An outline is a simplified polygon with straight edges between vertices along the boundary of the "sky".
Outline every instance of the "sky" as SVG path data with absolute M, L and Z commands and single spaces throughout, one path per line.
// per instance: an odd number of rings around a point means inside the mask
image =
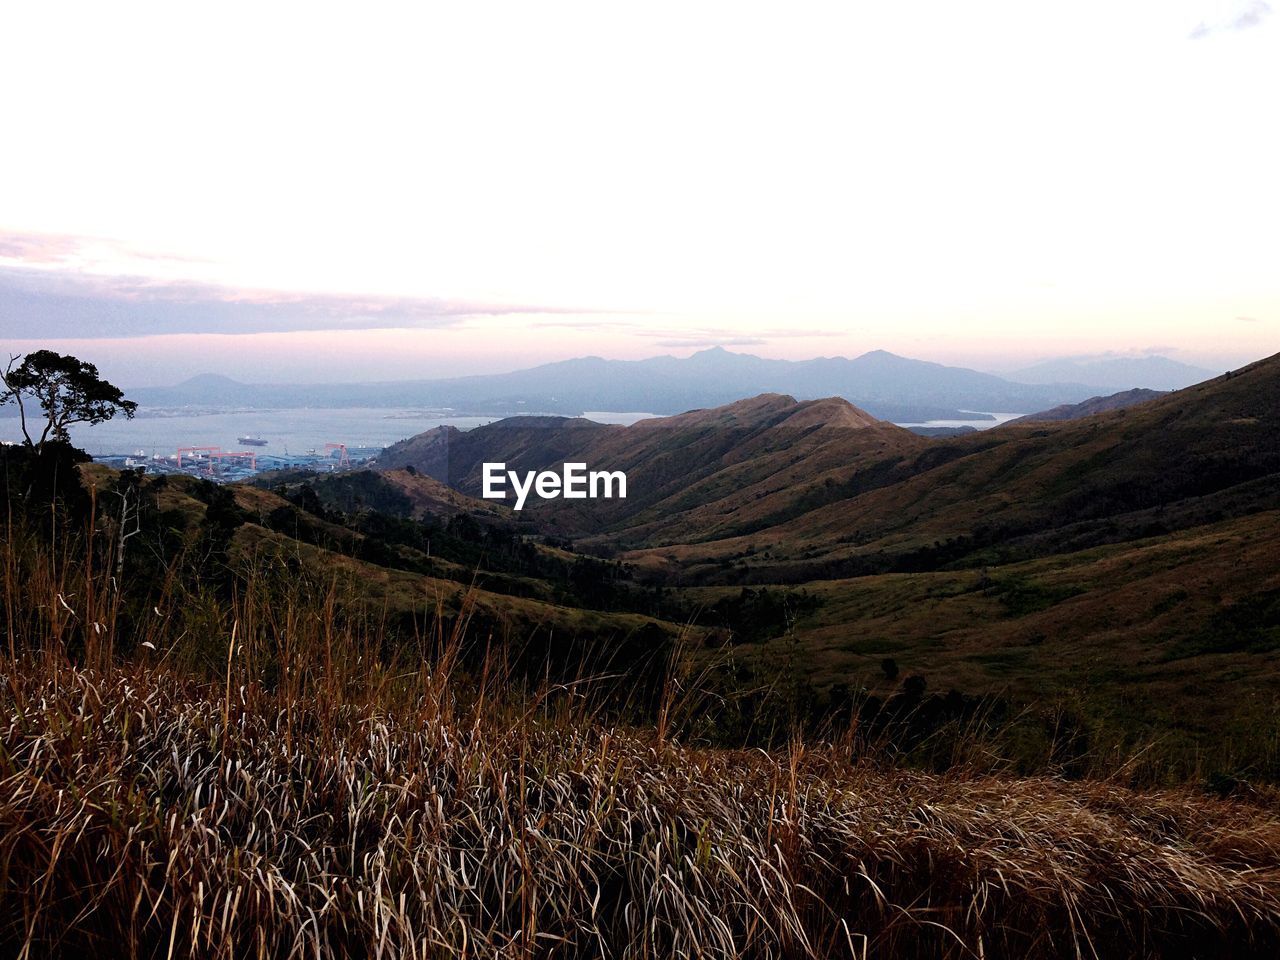
M 0 22 L 0 349 L 74 352 L 123 385 L 165 384 L 208 370 L 251 381 L 379 380 L 502 371 L 583 354 L 633 358 L 719 346 L 775 357 L 852 356 L 873 349 L 999 371 L 1062 355 L 1157 353 L 1220 370 L 1280 351 L 1280 15 L 1262 0 L 861 4 L 650 3 L 392 4 L 5 4 Z

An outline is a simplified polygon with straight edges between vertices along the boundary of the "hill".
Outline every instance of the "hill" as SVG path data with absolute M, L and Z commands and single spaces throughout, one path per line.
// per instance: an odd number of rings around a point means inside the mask
M 481 493 L 481 469 L 484 462 L 506 462 L 508 469 L 523 471 L 556 468 L 566 461 L 587 463 L 590 469 L 623 470 L 628 476 L 628 498 L 614 501 L 532 501 L 525 511 L 532 521 L 560 534 L 579 536 L 599 535 L 616 544 L 647 542 L 693 542 L 745 532 L 794 514 L 800 503 L 823 498 L 849 470 L 924 449 L 928 442 L 903 429 L 881 421 L 838 398 L 801 402 L 784 395 L 766 394 L 720 407 L 642 421 L 628 427 L 597 425 L 589 421 L 558 418 L 512 418 L 463 432 L 441 427 L 389 448 L 378 459 L 380 470 L 410 465 L 475 497 Z
M 1183 530 L 1033 559 L 962 569 L 891 573 L 805 583 L 816 605 L 796 616 L 786 642 L 775 640 L 735 647 L 736 656 L 764 676 L 788 662 L 820 700 L 839 686 L 888 698 L 900 690 L 903 676 L 922 677 L 930 690 L 1007 698 L 1029 706 L 1023 738 L 1052 737 L 1055 724 L 1066 741 L 1060 758 L 1105 768 L 1109 757 L 1142 754 L 1156 776 L 1205 776 L 1215 770 L 1268 779 L 1280 775 L 1275 691 L 1280 676 L 1280 512 L 1275 509 Z M 689 590 L 708 604 L 740 592 L 736 587 Z M 902 675 L 887 679 L 881 668 L 886 657 Z
M 787 579 L 918 568 L 941 563 L 978 565 L 1002 558 L 1023 558 L 1145 535 L 1153 529 L 1172 530 L 1276 507 L 1280 493 L 1280 357 L 1273 357 L 1232 373 L 1132 408 L 1101 413 L 1083 420 L 1012 424 L 973 435 L 937 441 L 844 473 L 826 501 L 751 535 L 690 545 L 676 557 L 686 577 L 693 566 L 768 552 L 771 576 Z M 660 563 L 663 551 L 652 550 L 636 558 Z
M 1160 740 L 1159 756 L 1188 771 L 1206 741 L 1225 743 L 1220 762 L 1280 771 L 1280 758 L 1267 740 L 1276 718 L 1268 691 L 1280 678 L 1280 582 L 1274 560 L 1280 543 L 1280 356 L 1193 387 L 1078 419 L 1015 423 L 972 435 L 930 441 L 876 420 L 841 400 L 802 401 L 776 394 L 627 427 L 596 427 L 551 419 L 523 429 L 518 420 L 473 431 L 425 466 L 448 464 L 453 482 L 474 494 L 479 461 L 513 450 L 524 469 L 544 468 L 568 457 L 627 472 L 634 499 L 583 508 L 549 500 L 524 511 L 531 529 L 574 535 L 579 548 L 619 557 L 639 583 L 657 584 L 692 608 L 756 603 L 747 590 L 803 589 L 808 599 L 789 613 L 786 639 L 740 640 L 734 656 L 748 677 L 765 684 L 781 670 L 802 679 L 815 710 L 836 709 L 838 687 L 894 693 L 878 671 L 886 656 L 944 689 L 1071 705 L 1097 742 Z
M 222 487 L 184 475 L 144 479 L 139 491 L 140 547 L 132 558 L 144 567 L 136 576 L 149 589 L 174 590 L 184 601 L 166 600 L 164 605 L 199 607 L 200 592 L 220 582 L 228 592 L 278 591 L 295 599 L 319 593 L 357 622 L 371 617 L 389 645 L 418 643 L 424 631 L 448 630 L 464 622 L 481 637 L 502 638 L 563 660 L 655 656 L 688 628 L 647 615 L 648 596 L 610 587 L 618 572 L 606 561 L 574 557 L 550 546 L 525 542 L 506 509 L 493 503 L 476 503 L 432 480 L 403 473 L 374 474 L 367 472 L 270 478 L 265 486 L 237 485 Z M 83 471 L 87 485 L 101 498 L 108 500 L 121 475 L 94 464 Z M 167 581 L 148 570 L 157 553 L 168 556 Z M 212 568 L 185 567 L 198 557 L 217 561 Z
M 548 469 L 568 460 L 628 473 L 630 494 L 626 502 L 534 502 L 528 516 L 547 529 L 634 551 L 628 557 L 651 569 L 663 566 L 685 581 L 746 560 L 753 577 L 799 582 L 809 578 L 1033 556 L 1146 534 L 1155 528 L 1174 530 L 1273 506 L 1280 449 L 1277 431 L 1278 361 L 1273 359 L 1129 409 L 1104 410 L 1085 419 L 1016 423 L 975 434 L 931 440 L 879 421 L 842 400 L 800 401 L 778 394 L 622 427 L 558 418 L 514 418 L 466 432 L 441 428 L 387 449 L 383 466 L 409 465 L 473 496 L 480 494 L 480 464 L 501 461 L 520 471 Z M 723 570 L 730 582 L 741 573 Z
M 1066 404 L 1010 421 L 1014 423 L 1027 422 L 1036 422 L 1078 419 L 1098 413 L 1120 409 L 1125 409 L 1163 396 L 1165 392 L 1138 388 L 1104 396 L 1094 397 L 1077 404 Z
M 478 496 L 481 483 L 480 471 L 482 462 L 505 462 L 513 469 L 540 469 L 547 465 L 569 459 L 594 437 L 624 429 L 580 418 L 541 416 L 523 416 L 508 418 L 465 431 L 447 425 L 434 428 L 392 445 L 377 456 L 377 467 L 384 471 L 412 467 L 420 474 L 428 476 L 457 489 L 466 489 Z

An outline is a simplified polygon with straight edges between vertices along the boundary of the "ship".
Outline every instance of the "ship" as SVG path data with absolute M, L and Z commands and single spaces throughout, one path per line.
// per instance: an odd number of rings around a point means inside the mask
M 237 442 L 244 445 L 255 446 L 263 446 L 268 445 L 269 441 L 260 437 L 242 436 L 237 439 Z

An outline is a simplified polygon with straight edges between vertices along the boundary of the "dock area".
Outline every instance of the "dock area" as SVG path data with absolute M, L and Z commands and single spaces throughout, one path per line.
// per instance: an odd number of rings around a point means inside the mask
M 324 473 L 355 469 L 370 464 L 382 450 L 376 447 L 348 446 L 342 443 L 328 443 L 322 448 L 310 449 L 302 453 L 269 453 L 258 450 L 224 450 L 216 446 L 199 446 L 179 447 L 172 453 L 147 453 L 140 449 L 128 454 L 106 454 L 93 456 L 94 461 L 118 469 L 144 469 L 149 475 L 182 474 L 200 477 L 222 483 L 243 481 L 263 473 L 284 470 L 307 470 Z

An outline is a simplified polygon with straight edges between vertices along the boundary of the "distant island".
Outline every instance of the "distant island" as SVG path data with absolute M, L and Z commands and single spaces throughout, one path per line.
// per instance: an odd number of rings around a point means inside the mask
M 973 370 L 913 359 L 878 350 L 850 359 L 838 357 L 797 361 L 768 359 L 715 346 L 683 359 L 665 355 L 637 361 L 581 357 L 508 373 L 433 380 L 326 384 L 246 384 L 218 374 L 202 374 L 175 386 L 134 388 L 141 411 L 252 406 L 261 408 L 332 407 L 430 407 L 450 410 L 454 415 L 500 416 L 530 412 L 578 416 L 589 410 L 641 410 L 661 415 L 714 406 L 762 392 L 782 392 L 802 400 L 838 396 L 880 418 L 900 423 L 926 423 L 937 420 L 982 421 L 993 412 L 1025 412 L 1083 401 L 1097 394 L 1097 388 L 1082 382 L 1023 382 Z M 1186 385 L 1208 376 L 1207 372 L 1168 361 L 1158 367 L 1164 378 L 1177 366 Z M 1149 386 L 1143 382 L 1120 381 L 1116 390 Z M 1117 378 L 1134 372 L 1116 367 Z

